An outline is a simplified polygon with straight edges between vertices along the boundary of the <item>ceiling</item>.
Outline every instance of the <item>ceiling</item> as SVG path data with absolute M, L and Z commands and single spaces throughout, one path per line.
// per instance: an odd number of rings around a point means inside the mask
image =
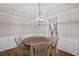
M 37 17 L 38 17 L 39 10 L 38 6 L 39 4 L 37 3 L 0 3 L 0 13 L 3 13 L 9 15 L 17 16 L 26 18 L 33 19 Z M 72 9 L 77 8 L 79 8 L 79 4 L 77 3 L 40 3 L 40 7 L 41 15 L 43 17 L 47 17 L 51 15 L 53 15 L 60 12 Z

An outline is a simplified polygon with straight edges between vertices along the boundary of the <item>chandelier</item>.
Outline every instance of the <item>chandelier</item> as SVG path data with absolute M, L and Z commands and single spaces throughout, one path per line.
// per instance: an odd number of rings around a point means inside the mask
M 43 21 L 44 21 L 46 20 L 42 17 L 41 16 L 40 6 L 40 2 L 38 5 L 38 11 L 39 9 L 38 15 L 39 15 L 36 19 L 35 17 L 35 22 L 40 26 Z

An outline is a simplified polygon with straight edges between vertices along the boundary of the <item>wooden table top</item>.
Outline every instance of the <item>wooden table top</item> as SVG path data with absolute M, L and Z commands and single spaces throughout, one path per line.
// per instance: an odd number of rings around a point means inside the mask
M 51 39 L 47 37 L 41 36 L 32 36 L 34 37 L 30 37 L 23 39 L 23 43 L 26 45 L 30 45 L 32 42 L 34 44 L 42 42 L 49 43 L 50 43 L 52 39 Z

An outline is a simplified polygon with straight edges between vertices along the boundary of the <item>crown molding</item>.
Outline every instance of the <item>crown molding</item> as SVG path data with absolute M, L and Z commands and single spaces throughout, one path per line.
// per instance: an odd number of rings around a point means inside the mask
M 32 17 L 26 15 L 26 16 L 20 16 L 21 15 L 7 14 L 7 13 L 0 12 L 1 15 L 11 16 L 12 17 L 24 18 L 24 19 L 34 19 Z M 27 17 L 26 16 L 27 16 Z

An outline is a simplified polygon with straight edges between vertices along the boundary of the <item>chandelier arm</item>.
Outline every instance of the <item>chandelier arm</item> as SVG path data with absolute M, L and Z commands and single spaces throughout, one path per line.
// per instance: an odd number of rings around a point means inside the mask
M 38 24 L 40 27 L 41 23 L 42 22 L 44 21 L 44 19 L 42 16 L 41 18 L 41 7 L 39 2 L 38 7 L 38 16 L 35 20 Z

